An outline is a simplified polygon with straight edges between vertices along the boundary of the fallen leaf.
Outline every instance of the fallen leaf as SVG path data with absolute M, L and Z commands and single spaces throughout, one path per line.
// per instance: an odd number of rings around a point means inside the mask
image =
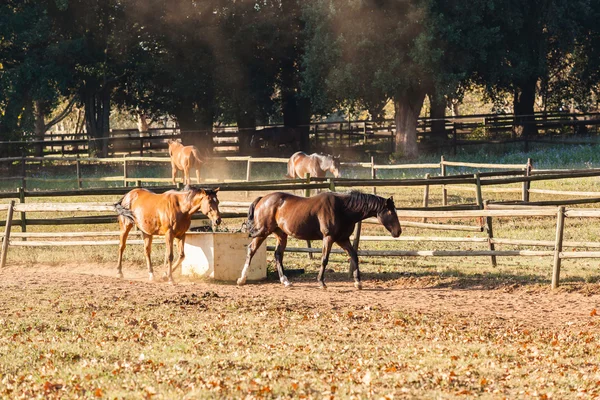
M 590 312 L 590 316 L 596 316 L 597 314 L 597 310 L 595 308 Z

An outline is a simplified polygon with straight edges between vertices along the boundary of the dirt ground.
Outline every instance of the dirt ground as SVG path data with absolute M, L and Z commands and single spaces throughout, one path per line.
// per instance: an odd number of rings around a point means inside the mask
M 40 290 L 62 289 L 74 295 L 96 293 L 106 297 L 127 287 L 128 295 L 143 301 L 153 297 L 167 298 L 196 293 L 215 292 L 219 297 L 234 300 L 266 299 L 270 302 L 290 303 L 317 310 L 364 309 L 375 308 L 387 311 L 410 313 L 437 314 L 442 313 L 480 321 L 493 320 L 523 327 L 579 328 L 599 318 L 595 310 L 600 308 L 600 297 L 596 290 L 579 290 L 575 292 L 564 290 L 552 291 L 548 288 L 536 288 L 503 286 L 492 288 L 460 288 L 435 286 L 427 283 L 417 284 L 409 277 L 396 276 L 386 280 L 365 276 L 363 291 L 357 291 L 344 273 L 329 273 L 328 290 L 319 290 L 312 275 L 292 277 L 293 287 L 285 289 L 279 282 L 272 279 L 239 287 L 232 283 L 214 282 L 177 276 L 175 285 L 170 285 L 165 282 L 148 282 L 146 270 L 124 267 L 125 280 L 116 279 L 114 267 L 106 265 L 72 264 L 59 266 L 39 265 L 10 266 L 0 271 L 0 290 L 9 292 L 24 287 Z

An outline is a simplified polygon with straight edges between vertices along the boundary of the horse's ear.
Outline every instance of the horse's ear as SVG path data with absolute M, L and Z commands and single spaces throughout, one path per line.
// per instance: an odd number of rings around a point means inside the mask
M 220 189 L 220 187 L 218 187 L 213 190 L 216 194 Z
M 393 196 L 390 196 L 390 198 L 388 198 L 386 202 L 388 207 L 391 208 L 395 207 L 394 203 Z

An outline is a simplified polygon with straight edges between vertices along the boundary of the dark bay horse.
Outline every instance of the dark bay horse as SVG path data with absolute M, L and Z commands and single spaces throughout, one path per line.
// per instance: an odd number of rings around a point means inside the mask
M 325 177 L 328 170 L 337 178 L 341 176 L 340 169 L 340 163 L 339 156 L 335 157 L 330 155 L 315 154 L 308 155 L 301 151 L 300 151 L 293 154 L 288 161 L 287 173 L 286 177 L 291 179 L 298 178 L 304 178 L 307 173 L 312 177 Z
M 134 224 L 141 230 L 144 242 L 145 254 L 150 282 L 154 279 L 153 270 L 151 262 L 151 248 L 153 235 L 164 235 L 166 244 L 165 259 L 165 265 L 169 267 L 166 272 L 169 282 L 173 284 L 172 271 L 179 266 L 185 257 L 184 251 L 185 235 L 191 223 L 191 216 L 198 211 L 208 216 L 214 224 L 221 224 L 221 218 L 218 206 L 219 202 L 217 196 L 218 188 L 213 190 L 195 188 L 186 186 L 183 191 L 170 190 L 162 194 L 156 194 L 145 189 L 133 189 L 114 205 L 117 212 L 120 229 L 120 240 L 117 269 L 118 277 L 122 278 L 122 258 L 128 235 Z M 173 266 L 173 244 L 176 240 L 179 253 L 179 258 Z
M 247 255 L 241 276 L 237 282 L 239 286 L 245 284 L 248 270 L 252 258 L 260 246 L 270 234 L 274 234 L 277 240 L 275 258 L 280 280 L 286 287 L 290 285 L 283 268 L 283 256 L 287 243 L 288 235 L 302 240 L 323 240 L 321 269 L 318 275 L 319 286 L 325 289 L 324 274 L 332 245 L 336 243 L 348 253 L 356 288 L 362 289 L 357 253 L 350 243 L 350 237 L 357 222 L 375 215 L 382 225 L 396 238 L 402 233 L 392 196 L 387 199 L 377 196 L 354 191 L 348 194 L 341 194 L 329 192 L 307 198 L 295 196 L 287 193 L 277 192 L 255 199 L 249 208 L 247 225 L 253 239 L 248 248 Z
M 172 183 L 175 184 L 175 181 L 178 170 L 182 171 L 184 176 L 183 181 L 185 185 L 191 184 L 190 172 L 193 167 L 196 171 L 197 182 L 200 183 L 200 167 L 203 162 L 201 159 L 200 153 L 197 147 L 191 145 L 189 146 L 183 146 L 183 144 L 174 140 L 169 140 L 168 143 L 169 147 L 168 151 L 171 159 L 172 175 Z

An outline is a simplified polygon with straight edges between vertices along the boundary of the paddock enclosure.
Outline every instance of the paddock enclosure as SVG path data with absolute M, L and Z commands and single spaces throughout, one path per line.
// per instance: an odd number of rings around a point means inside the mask
M 518 164 L 463 163 L 444 159 L 430 164 L 378 165 L 373 162 L 347 165 L 351 178 L 277 180 L 286 165 L 279 159 L 249 158 L 217 161 L 230 164 L 227 182 L 203 181 L 205 187 L 218 187 L 224 230 L 239 231 L 251 200 L 276 189 L 309 196 L 317 189 L 341 191 L 357 188 L 386 197 L 393 194 L 404 233 L 395 240 L 373 221 L 366 220 L 352 238 L 359 251 L 364 290 L 354 290 L 345 254 L 333 253 L 327 271 L 328 291 L 317 289 L 316 275 L 320 256 L 311 261 L 307 253 L 321 253 L 320 244 L 290 240 L 283 264 L 290 270 L 304 269 L 304 274 L 291 276 L 295 286 L 285 290 L 274 276 L 272 264 L 267 281 L 242 286 L 177 275 L 175 286 L 163 282 L 149 283 L 141 251 L 133 235 L 124 258 L 125 280 L 116 279 L 117 222 L 111 205 L 135 185 L 159 192 L 174 188 L 144 174 L 144 169 L 127 158 L 111 161 L 127 172 L 110 182 L 86 181 L 84 166 L 77 177 L 75 161 L 57 161 L 74 174 L 67 176 L 40 178 L 33 159 L 24 180 L 18 175 L 0 194 L 2 261 L 0 272 L 0 389 L 3 397 L 138 397 L 157 398 L 190 397 L 407 398 L 421 397 L 552 398 L 593 397 L 598 395 L 599 306 L 600 192 L 597 188 L 600 170 L 538 170 L 530 159 Z M 157 276 L 162 273 L 163 247 L 157 238 L 152 252 Z M 420 178 L 391 177 L 409 170 Z M 268 262 L 273 263 L 272 242 L 268 242 Z M 153 176 L 157 170 L 148 160 L 144 165 Z M 155 161 L 168 171 L 168 163 Z

